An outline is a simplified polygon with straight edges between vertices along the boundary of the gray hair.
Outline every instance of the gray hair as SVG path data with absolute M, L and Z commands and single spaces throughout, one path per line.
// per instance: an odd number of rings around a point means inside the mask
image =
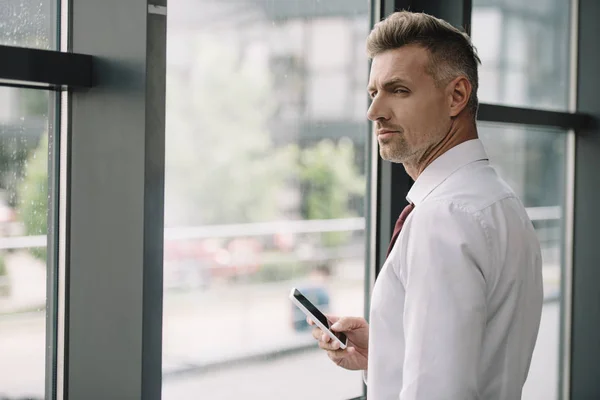
M 376 24 L 367 39 L 367 55 L 372 59 L 378 54 L 412 44 L 420 46 L 428 50 L 430 60 L 427 71 L 433 78 L 439 88 L 458 76 L 463 75 L 468 79 L 472 87 L 471 94 L 467 106 L 475 119 L 477 114 L 478 104 L 477 92 L 478 88 L 478 66 L 481 62 L 469 36 L 445 21 L 423 13 L 414 13 L 406 11 L 400 11 L 392 14 Z

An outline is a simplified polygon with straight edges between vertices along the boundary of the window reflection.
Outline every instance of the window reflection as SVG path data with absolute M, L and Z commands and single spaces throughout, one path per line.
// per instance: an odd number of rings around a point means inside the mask
M 474 0 L 472 15 L 472 38 L 482 62 L 479 72 L 480 82 L 478 94 L 481 102 L 493 103 L 549 109 L 566 110 L 568 98 L 569 56 L 569 35 L 570 1 L 558 0 L 535 0 L 527 2 L 511 0 Z
M 41 399 L 44 395 L 45 355 L 46 258 L 48 179 L 48 162 L 49 94 L 44 91 L 6 88 L 0 88 L 0 393 L 0 397 Z
M 317 348 L 302 317 L 287 298 L 291 286 L 302 288 L 324 311 L 346 315 L 363 315 L 364 293 L 365 218 L 364 213 L 367 124 L 365 87 L 368 79 L 364 42 L 369 29 L 368 2 L 355 0 L 347 2 L 332 1 L 238 2 L 176 0 L 169 3 L 168 40 L 165 224 L 164 369 L 163 394 L 165 399 L 179 399 L 196 392 L 212 398 L 304 399 L 315 394 L 308 382 L 325 389 L 316 398 L 352 398 L 362 394 L 361 374 L 338 369 Z

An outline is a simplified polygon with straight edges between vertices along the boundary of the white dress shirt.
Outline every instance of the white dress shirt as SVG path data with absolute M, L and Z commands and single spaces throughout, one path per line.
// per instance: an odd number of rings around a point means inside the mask
M 460 144 L 442 155 L 426 168 L 413 185 L 406 199 L 415 205 L 377 279 L 371 299 L 367 395 L 368 400 L 467 400 L 473 399 L 516 400 L 521 398 L 522 388 L 527 376 L 540 322 L 543 299 L 540 246 L 533 226 L 522 203 L 491 166 L 481 141 L 477 139 Z

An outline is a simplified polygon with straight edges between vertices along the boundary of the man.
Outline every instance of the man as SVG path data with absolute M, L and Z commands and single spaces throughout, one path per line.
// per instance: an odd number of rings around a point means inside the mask
M 349 340 L 348 349 L 342 350 L 316 327 L 312 333 L 332 360 L 343 368 L 365 371 L 369 400 L 421 400 L 520 399 L 523 385 L 527 376 L 538 331 L 543 301 L 540 248 L 534 229 L 522 204 L 490 165 L 476 129 L 478 58 L 468 36 L 443 21 L 425 14 L 398 12 L 376 25 L 366 41 L 372 64 L 368 90 L 372 99 L 367 117 L 374 122 L 382 159 L 402 164 L 415 182 L 407 196 L 409 204 L 398 220 L 388 255 L 373 290 L 369 325 L 363 318 L 330 316 L 333 331 L 345 332 Z

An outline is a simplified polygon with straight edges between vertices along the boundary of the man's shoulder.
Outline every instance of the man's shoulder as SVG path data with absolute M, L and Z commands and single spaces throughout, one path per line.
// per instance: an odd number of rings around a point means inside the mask
M 432 192 L 425 202 L 433 202 L 429 207 L 436 208 L 444 204 L 453 205 L 453 208 L 460 209 L 474 213 L 479 212 L 497 203 L 503 202 L 507 199 L 517 199 L 517 196 L 510 186 L 501 178 L 493 167 L 488 164 L 484 164 L 464 168 L 449 177 Z

